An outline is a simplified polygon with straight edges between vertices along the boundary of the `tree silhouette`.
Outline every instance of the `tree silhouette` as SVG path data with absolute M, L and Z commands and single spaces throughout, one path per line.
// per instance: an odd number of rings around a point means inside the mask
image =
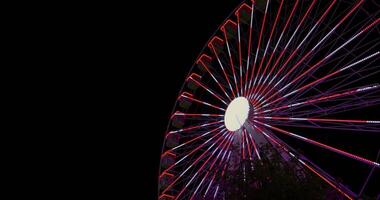
M 330 187 L 318 177 L 301 167 L 295 159 L 286 161 L 282 158 L 279 152 L 274 149 L 271 145 L 267 144 L 260 147 L 260 152 L 262 156 L 262 160 L 254 159 L 253 161 L 249 160 L 245 160 L 241 162 L 239 170 L 233 171 L 228 171 L 225 176 L 224 184 L 227 200 L 238 200 L 247 199 L 252 200 L 259 199 L 275 199 L 279 200 L 284 199 L 316 199 L 344 199 L 341 195 Z

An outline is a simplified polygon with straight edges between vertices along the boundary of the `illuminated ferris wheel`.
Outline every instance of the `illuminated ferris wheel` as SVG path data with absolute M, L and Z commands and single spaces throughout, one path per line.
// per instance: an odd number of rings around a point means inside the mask
M 210 39 L 191 69 L 180 92 L 169 121 L 161 156 L 159 178 L 159 199 L 225 199 L 222 183 L 226 171 L 241 170 L 238 166 L 244 160 L 260 160 L 262 156 L 261 147 L 269 144 L 279 152 L 284 160 L 295 159 L 301 167 L 316 175 L 329 186 L 348 199 L 354 199 L 361 195 L 362 190 L 354 190 L 343 181 L 339 181 L 322 166 L 317 163 L 326 155 L 333 154 L 339 159 L 348 159 L 371 170 L 379 170 L 380 166 L 377 154 L 380 148 L 380 126 L 379 115 L 373 119 L 355 113 L 366 108 L 378 109 L 380 102 L 379 52 L 380 48 L 379 16 L 380 8 L 376 1 L 368 0 L 295 1 L 273 0 L 258 0 L 242 2 L 223 23 Z M 378 142 L 360 150 L 341 145 L 348 136 L 359 142 L 364 137 Z M 323 153 L 317 162 L 296 149 L 308 145 Z

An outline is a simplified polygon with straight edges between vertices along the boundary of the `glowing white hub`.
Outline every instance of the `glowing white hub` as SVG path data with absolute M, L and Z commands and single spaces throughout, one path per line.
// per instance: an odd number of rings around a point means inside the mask
M 238 97 L 231 101 L 231 102 L 228 106 L 224 116 L 224 120 L 226 128 L 230 131 L 235 131 L 239 129 L 243 126 L 245 122 L 248 117 L 250 107 L 249 105 L 249 101 L 244 97 Z

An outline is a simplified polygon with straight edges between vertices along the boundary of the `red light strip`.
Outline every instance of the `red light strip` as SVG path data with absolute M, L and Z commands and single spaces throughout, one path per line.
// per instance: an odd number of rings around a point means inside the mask
M 271 41 L 275 28 L 277 24 L 278 19 L 281 12 L 284 0 L 281 0 L 280 6 L 279 7 L 279 11 L 277 13 L 274 24 L 273 24 L 271 32 L 265 48 L 263 56 L 261 59 L 261 62 L 260 62 L 257 74 L 259 75 L 260 70 L 262 66 L 266 56 L 267 50 Z M 267 69 L 268 65 L 266 65 L 262 74 L 259 79 L 257 85 L 259 86 L 253 88 L 255 88 L 252 93 L 255 93 L 256 92 L 259 87 L 260 89 L 260 84 L 261 80 L 265 73 Z
M 228 137 L 227 143 L 223 146 L 221 151 L 218 154 L 211 165 L 210 164 L 209 168 L 199 184 L 196 189 L 193 193 L 190 199 L 190 200 L 193 199 L 196 194 L 198 190 L 201 186 L 204 181 L 208 175 L 209 173 L 212 169 L 218 159 L 219 159 L 220 155 L 223 151 L 226 152 L 233 140 L 233 134 L 230 134 L 229 139 Z
M 343 191 L 333 183 L 329 180 L 319 173 L 314 169 L 299 158 L 298 158 L 285 147 L 278 142 L 274 139 L 272 138 L 266 133 L 262 130 L 256 126 L 253 126 L 262 132 L 265 137 L 269 139 L 274 143 L 284 150 L 286 152 L 291 156 L 296 158 L 296 160 L 306 167 L 311 171 L 322 179 L 336 190 L 345 196 L 349 199 L 352 200 L 353 198 L 351 197 Z
M 169 198 L 174 199 L 174 196 L 165 194 L 163 194 L 158 198 L 161 199 L 165 197 Z
M 366 159 L 361 157 L 344 151 L 333 147 L 316 141 L 290 132 L 284 130 L 258 121 L 254 120 L 254 122 L 256 122 L 260 124 L 268 127 L 272 129 L 285 134 L 301 140 L 319 147 L 326 149 L 345 156 L 359 161 L 369 165 L 374 166 L 380 168 L 380 164 L 376 162 Z
M 254 70 L 256 66 L 257 59 L 260 47 L 262 35 L 264 27 L 264 26 L 266 19 L 267 10 L 269 5 L 269 1 L 271 0 L 268 0 L 266 6 L 264 15 L 263 20 L 261 26 L 258 42 L 258 45 L 256 51 L 255 58 L 252 68 L 250 82 L 252 82 L 254 71 Z M 257 76 L 256 75 L 253 85 L 255 85 Z
M 205 154 L 209 152 L 212 147 L 216 144 L 218 144 L 219 140 L 226 137 L 225 136 L 226 133 L 225 133 L 217 139 L 209 148 L 205 151 L 184 171 L 167 187 L 163 190 L 162 194 L 166 193 L 166 191 L 172 187 L 187 171 L 197 163 L 198 163 L 198 162 Z
M 252 136 L 249 134 L 249 136 L 253 145 L 254 149 L 254 150 L 256 154 L 259 159 L 260 160 L 261 160 L 260 153 L 259 155 L 258 149 Z
M 241 149 L 242 153 L 241 151 L 242 155 L 242 159 L 245 160 L 245 147 L 244 143 L 245 145 L 244 140 L 245 134 L 244 130 L 240 133 L 242 134 L 241 141 L 242 148 Z
M 225 23 L 221 28 L 221 29 L 224 33 L 225 41 L 226 39 L 226 44 L 228 52 L 230 62 L 230 66 L 232 70 L 235 84 L 236 90 L 237 95 L 239 96 L 239 92 L 238 85 L 235 72 L 233 61 L 231 54 L 228 40 L 227 33 L 225 29 L 225 25 L 230 24 L 234 26 L 237 26 L 237 24 L 229 19 L 225 22 Z
M 222 108 L 206 102 L 204 101 L 199 100 L 194 98 L 187 95 L 186 96 L 186 92 L 185 92 L 181 94 L 179 98 L 183 97 L 184 98 L 190 99 L 192 101 L 205 105 L 209 106 L 222 111 L 224 111 L 226 110 Z M 191 96 L 193 96 L 192 93 Z
M 251 51 L 252 30 L 253 22 L 253 16 L 254 2 L 252 2 L 252 6 L 250 10 L 251 10 L 250 25 L 249 31 L 248 46 L 248 50 L 246 66 L 246 70 L 245 85 L 245 92 L 244 94 L 246 97 L 247 93 L 248 78 L 249 70 L 250 55 Z
M 293 6 L 293 8 L 290 15 L 287 20 L 285 25 L 278 40 L 272 53 L 266 65 L 266 69 L 269 66 L 276 51 L 280 41 L 282 40 L 283 35 L 289 24 L 289 23 L 293 16 L 297 6 L 299 2 L 299 0 L 297 0 Z M 268 74 L 264 80 L 263 83 L 258 90 L 259 92 L 264 84 L 265 85 L 266 82 L 268 78 L 272 74 L 275 67 L 273 66 Z M 281 54 L 280 57 L 282 56 Z
M 353 198 L 349 196 L 349 195 L 344 192 L 330 181 L 320 174 L 314 169 L 310 166 L 301 160 L 298 161 L 301 163 L 314 173 L 321 178 L 330 185 L 336 190 L 342 194 L 346 197 L 351 200 L 353 200 Z
M 167 155 L 169 155 L 175 157 L 176 155 L 169 150 L 165 152 L 160 156 L 163 157 Z
M 373 86 L 366 86 L 356 89 L 350 90 L 345 92 L 333 94 L 332 95 L 324 96 L 319 98 L 306 101 L 292 104 L 282 106 L 275 108 L 262 111 L 256 113 L 256 114 L 260 114 L 274 111 L 286 108 L 294 107 L 298 106 L 303 105 L 314 103 L 320 101 L 336 98 L 349 95 L 355 94 L 360 92 L 365 91 L 372 89 L 375 89 L 379 87 L 379 85 L 375 85 Z M 265 105 L 262 107 L 266 107 Z M 268 105 L 267 103 L 266 105 Z
M 237 20 L 238 34 L 238 46 L 239 60 L 240 76 L 240 91 L 241 93 L 239 94 L 243 94 L 243 90 L 242 92 L 243 87 L 242 84 L 243 86 L 242 79 L 243 74 L 242 71 L 242 58 L 241 45 L 240 28 L 240 20 L 238 16 Z
M 218 171 L 215 171 L 215 172 L 205 192 L 203 196 L 204 197 L 206 196 L 209 189 L 212 184 L 213 181 Z M 232 140 L 231 142 L 226 150 L 227 151 L 224 151 L 222 158 L 218 164 L 218 168 L 223 164 L 225 156 L 228 151 L 230 144 L 231 146 Z M 226 159 L 225 165 L 227 165 L 227 163 L 229 159 L 231 151 L 229 151 L 229 153 Z
M 380 52 L 378 51 L 366 57 L 347 66 L 333 72 L 328 74 L 327 75 L 316 80 L 308 84 L 303 86 L 298 89 L 296 89 L 289 93 L 269 103 L 270 104 L 272 104 L 286 98 L 287 97 L 291 95 L 301 91 L 324 80 L 338 73 L 350 68 L 367 60 L 373 57 L 378 55 Z
M 191 130 L 200 128 L 212 125 L 217 124 L 224 122 L 224 120 L 220 120 L 218 121 L 212 122 L 203 124 L 201 125 L 193 126 L 186 128 L 173 131 L 168 132 L 168 134 L 166 136 L 170 134 L 181 132 L 183 132 Z
M 212 91 L 207 87 L 200 82 L 196 80 L 192 77 L 192 75 L 187 79 L 190 79 L 198 85 L 200 86 L 211 94 L 222 102 L 226 105 L 228 104 L 218 95 L 214 92 Z
M 357 34 L 352 37 L 348 40 L 342 45 L 338 48 L 325 57 L 307 70 L 300 75 L 295 77 L 292 81 L 276 92 L 275 94 L 282 91 L 290 86 L 300 79 L 304 77 L 306 76 L 304 75 L 311 73 L 309 72 L 323 63 L 323 62 L 333 55 L 338 51 L 348 44 L 356 38 L 368 30 L 375 25 L 380 22 L 380 19 L 377 19 L 372 23 Z M 298 62 L 293 68 L 297 67 L 301 62 Z M 271 95 L 267 100 L 271 99 L 274 95 Z M 313 50 L 309 51 L 312 52 L 312 51 Z M 293 70 L 289 71 L 290 72 Z M 288 74 L 290 74 L 289 72 Z
M 245 141 L 247 144 L 247 149 L 250 160 L 252 160 L 251 148 L 249 143 L 248 138 L 250 136 L 246 136 L 251 134 L 247 133 L 247 132 L 244 128 L 245 134 Z
M 208 55 L 203 54 L 197 62 L 198 64 L 198 62 L 202 64 L 202 65 L 210 75 L 213 79 L 218 85 L 220 88 L 224 93 L 229 100 L 231 100 L 230 96 L 227 94 L 224 88 L 215 77 L 211 72 L 207 66 L 202 60 L 202 58 L 206 58 L 210 60 L 211 60 L 211 57 L 207 56 Z
M 236 96 L 233 89 L 232 88 L 230 81 L 222 64 L 217 53 L 214 45 L 213 44 L 214 39 L 222 40 L 220 41 L 223 42 L 223 40 L 218 37 L 215 36 L 211 41 L 209 44 L 209 46 L 212 50 L 217 59 L 218 62 L 221 68 L 229 86 L 233 96 L 236 97 Z
M 282 120 L 299 121 L 309 121 L 326 122 L 335 122 L 352 123 L 373 123 L 377 124 L 380 123 L 380 121 L 366 120 L 357 120 L 333 119 L 314 118 L 300 118 L 282 117 L 278 117 L 273 116 L 269 117 L 255 117 L 253 118 L 262 119 L 267 119 Z
M 171 119 L 175 116 L 181 116 L 196 117 L 203 117 L 201 116 L 206 117 L 222 117 L 225 115 L 219 114 L 207 114 L 191 113 L 184 113 L 176 111 L 171 117 Z
M 293 39 L 295 35 L 298 31 L 301 26 L 308 15 L 312 9 L 316 2 L 316 0 L 313 0 L 313 1 L 308 8 L 306 12 L 303 16 L 299 24 L 298 24 L 296 29 L 293 33 L 291 37 L 286 45 L 275 62 L 275 63 L 272 67 L 272 72 L 275 67 L 276 67 L 283 55 L 286 51 L 288 46 Z M 282 70 L 284 68 L 285 64 L 282 65 L 282 66 L 273 77 L 272 80 L 272 82 L 274 78 L 278 76 L 278 75 Z M 289 56 L 288 60 L 290 60 L 289 58 L 292 58 L 295 54 L 297 50 L 298 52 L 298 48 L 296 48 L 290 56 Z M 334 0 L 333 3 L 334 4 L 336 0 Z M 270 83 L 267 85 L 270 85 L 271 81 Z M 311 32 L 310 30 L 309 35 Z M 265 87 L 266 88 L 269 86 Z M 251 92 L 252 94 L 252 89 Z M 264 89 L 263 91 L 265 91 Z M 264 92 L 263 93 L 264 95 Z
M 173 168 L 175 166 L 181 162 L 186 158 L 194 153 L 204 146 L 214 138 L 220 134 L 220 133 L 224 130 L 220 131 L 209 139 L 200 145 L 198 147 L 194 149 L 189 153 L 185 155 L 179 160 L 175 163 L 166 169 L 161 173 L 160 178 L 162 177 L 163 173 L 167 172 Z M 216 131 L 216 130 L 220 128 L 221 127 L 219 127 L 215 129 L 205 133 L 200 136 L 197 137 L 178 146 L 172 149 L 168 151 L 176 150 L 175 149 L 185 145 L 202 137 Z
M 202 170 L 209 162 L 217 150 L 219 149 L 223 150 L 223 148 L 220 148 L 223 144 L 226 140 L 228 144 L 228 137 L 224 137 L 224 138 L 211 154 L 212 155 L 209 155 L 206 161 L 204 161 L 200 168 L 199 168 L 193 176 L 182 189 L 177 195 L 175 198 L 176 199 L 178 199 L 180 196 L 191 183 L 194 179 Z M 197 162 L 193 162 L 193 164 L 188 167 L 188 169 L 193 165 Z M 198 162 L 200 159 L 199 157 L 196 161 Z M 214 158 L 217 159 L 217 158 L 218 157 Z
M 335 31 L 335 29 L 339 27 L 363 2 L 363 0 L 361 0 L 340 20 L 328 34 L 324 36 L 325 37 L 316 44 L 312 49 L 297 62 L 276 84 L 275 86 L 276 86 L 280 83 L 294 71 L 305 59 L 309 57 L 320 44 Z M 294 55 L 293 53 L 285 62 L 280 69 L 276 74 L 275 77 L 277 77 L 287 64 Z M 276 91 L 273 95 L 266 99 L 268 100 L 272 98 L 281 90 L 286 89 L 284 88 L 283 88 L 278 91 Z M 301 44 L 297 47 L 295 51 L 298 51 L 300 46 L 305 40 L 308 37 L 305 37 Z M 275 87 L 273 87 L 265 94 L 269 94 Z M 320 65 L 325 58 L 316 64 Z M 299 79 L 298 77 L 304 76 L 302 75 L 296 77 L 297 81 Z M 353 36 L 349 41 L 350 41 L 357 36 Z M 316 24 L 312 29 L 313 31 L 315 26 L 316 28 L 317 23 Z M 330 7 L 326 10 L 328 11 L 332 7 Z M 326 15 L 322 15 L 323 18 Z M 316 21 L 320 23 L 320 20 Z M 339 50 L 342 46 L 338 48 Z M 332 2 L 335 3 L 335 2 L 336 1 Z M 291 81 L 294 82 L 294 81 L 295 80 Z M 357 33 L 360 34 L 362 33 Z M 309 71 L 311 70 L 306 70 Z

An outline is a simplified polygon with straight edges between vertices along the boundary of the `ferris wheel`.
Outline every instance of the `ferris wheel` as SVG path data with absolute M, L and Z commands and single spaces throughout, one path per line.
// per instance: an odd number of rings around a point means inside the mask
M 379 74 L 380 42 L 380 5 L 374 0 L 336 0 L 326 1 L 310 0 L 306 1 L 298 0 L 290 1 L 278 0 L 243 1 L 219 27 L 207 43 L 192 67 L 179 94 L 170 118 L 162 149 L 159 176 L 159 199 L 224 199 L 222 178 L 228 170 L 241 170 L 236 166 L 244 160 L 260 160 L 262 156 L 261 147 L 267 143 L 280 152 L 285 160 L 291 158 L 295 159 L 301 167 L 316 175 L 329 186 L 348 199 L 354 199 L 362 195 L 365 186 L 372 177 L 368 176 L 362 188 L 356 190 L 343 180 L 339 180 L 319 163 L 325 163 L 332 160 L 323 159 L 332 153 L 337 162 L 353 162 L 369 170 L 380 170 L 378 151 L 380 150 L 380 115 L 358 114 L 362 111 L 371 109 L 379 112 L 380 96 Z M 322 155 L 308 157 L 301 149 L 308 146 Z M 364 148 L 352 148 L 344 144 L 347 137 L 352 141 L 357 141 Z M 376 141 L 367 145 L 365 141 Z

